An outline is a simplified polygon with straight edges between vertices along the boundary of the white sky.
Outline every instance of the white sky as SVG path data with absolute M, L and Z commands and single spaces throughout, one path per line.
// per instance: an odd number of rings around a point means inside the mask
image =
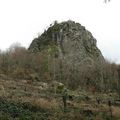
M 103 1 L 105 0 L 0 0 L 0 49 L 4 50 L 9 47 L 12 43 L 18 42 L 22 44 L 23 46 L 28 47 L 31 42 L 32 42 L 33 38 L 37 36 L 39 32 L 40 33 L 41 33 L 55 20 L 59 21 L 59 22 L 71 19 L 82 24 L 84 26 L 90 31 L 97 40 L 97 44 L 99 48 L 102 52 L 105 57 L 112 61 L 117 62 L 115 63 L 120 63 L 120 53 L 119 55 L 120 47 L 120 15 L 120 0 L 110 0 L 112 1 L 106 4 Z

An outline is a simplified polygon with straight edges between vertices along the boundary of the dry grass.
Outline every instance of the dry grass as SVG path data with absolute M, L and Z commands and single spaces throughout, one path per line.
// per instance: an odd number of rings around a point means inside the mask
M 53 110 L 57 111 L 55 110 L 59 109 L 62 103 L 62 99 L 60 98 L 55 98 L 50 96 L 46 94 L 47 90 L 46 91 L 41 90 L 40 87 L 41 83 L 39 82 L 38 82 L 35 84 L 31 83 L 31 80 L 30 83 L 25 80 L 18 81 L 6 80 L 0 80 L 0 96 L 5 96 L 8 100 L 17 101 L 22 103 L 26 103 L 26 102 L 31 104 L 32 105 L 36 107 L 38 107 L 49 110 L 49 111 Z M 91 103 L 90 101 L 86 102 L 87 101 L 82 100 L 78 102 L 72 101 L 68 101 L 68 107 L 70 108 L 85 109 L 89 109 L 95 113 L 104 112 L 104 111 L 109 113 L 109 106 L 106 104 L 99 104 L 101 105 L 96 104 L 95 98 L 96 97 L 92 96 L 92 100 L 94 100 L 94 102 L 92 101 Z M 112 106 L 112 111 L 113 117 L 115 117 L 120 118 L 120 108 L 115 106 Z M 98 117 L 96 117 L 96 120 L 100 120 L 98 114 Z M 44 94 L 43 96 L 41 95 Z M 44 96 L 45 94 L 45 98 Z
M 42 99 L 34 99 L 32 102 L 34 103 L 30 103 L 36 106 L 39 106 L 40 108 L 49 109 L 50 110 L 58 108 L 58 104 L 55 99 L 51 100 L 49 100 L 41 98 Z
M 54 99 L 49 100 L 49 99 L 42 98 L 28 97 L 23 97 L 18 100 L 21 101 L 23 103 L 27 102 L 36 107 L 39 107 L 44 109 L 53 110 L 57 109 L 59 106 L 56 100 Z
M 114 107 L 113 105 L 112 110 L 113 117 L 114 116 L 118 118 L 120 118 L 120 107 Z
M 0 96 L 5 96 L 6 92 L 5 93 L 5 89 L 3 85 L 0 85 Z

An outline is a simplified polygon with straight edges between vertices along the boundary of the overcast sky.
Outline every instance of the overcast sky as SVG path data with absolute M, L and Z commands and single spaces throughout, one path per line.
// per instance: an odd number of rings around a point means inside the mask
M 105 57 L 106 58 L 117 63 L 120 63 L 120 9 L 120 0 L 110 0 L 112 1 L 106 4 L 103 1 L 105 0 L 0 0 L 0 49 L 4 50 L 9 47 L 12 43 L 18 42 L 22 44 L 22 46 L 28 47 L 29 45 L 32 41 L 38 34 L 38 33 L 42 33 L 53 21 L 57 20 L 58 22 L 65 21 L 70 19 L 80 23 L 81 24 L 87 28 L 85 29 L 87 29 L 92 32 L 93 36 L 97 39 L 97 45 L 102 52 Z

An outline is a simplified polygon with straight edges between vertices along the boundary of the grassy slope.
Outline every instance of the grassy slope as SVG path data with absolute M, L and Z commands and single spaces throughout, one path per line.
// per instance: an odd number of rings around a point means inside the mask
M 96 99 L 95 99 L 98 94 L 94 94 L 83 91 L 70 91 L 70 94 L 73 94 L 74 98 L 72 101 L 68 101 L 67 111 L 65 113 L 63 110 L 62 97 L 56 94 L 55 94 L 48 89 L 45 89 L 41 87 L 41 83 L 39 82 L 35 82 L 23 80 L 19 81 L 5 80 L 0 80 L 0 120 L 14 120 L 12 119 L 21 120 L 86 120 L 91 117 L 92 119 L 93 120 L 110 120 L 110 111 L 106 101 L 108 96 L 107 94 L 99 94 L 99 98 L 100 97 L 105 101 L 99 105 L 96 103 Z M 119 120 L 120 118 L 120 107 L 112 105 L 112 120 Z

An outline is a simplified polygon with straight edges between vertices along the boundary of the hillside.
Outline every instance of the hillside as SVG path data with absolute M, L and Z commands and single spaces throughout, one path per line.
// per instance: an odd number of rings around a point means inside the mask
M 89 120 L 87 119 L 96 120 L 119 120 L 120 116 L 120 102 L 115 100 L 117 100 L 117 96 L 115 93 L 111 93 L 112 97 L 111 98 L 110 93 L 104 94 L 98 93 L 92 94 L 94 93 L 78 90 L 74 91 L 68 90 L 68 94 L 66 111 L 64 111 L 64 106 L 62 98 L 63 97 L 61 93 L 55 93 L 55 89 L 50 86 L 52 85 L 42 82 L 30 82 L 26 80 L 21 80 L 17 81 L 13 80 L 1 80 L 0 78 L 0 120 L 61 120 L 59 119 L 66 120 Z M 107 100 L 111 100 L 112 104 L 110 108 Z M 97 100 L 98 98 L 100 101 L 99 103 Z M 111 110 L 112 112 L 112 118 L 111 115 Z
M 97 46 L 97 41 L 87 29 L 80 24 L 70 20 L 65 22 L 51 24 L 49 28 L 42 34 L 33 40 L 29 48 L 27 49 L 24 47 L 17 45 L 13 46 L 4 52 L 0 52 L 0 120 L 119 120 L 120 118 L 120 65 L 114 64 L 116 63 L 111 63 L 104 58 L 101 52 Z

